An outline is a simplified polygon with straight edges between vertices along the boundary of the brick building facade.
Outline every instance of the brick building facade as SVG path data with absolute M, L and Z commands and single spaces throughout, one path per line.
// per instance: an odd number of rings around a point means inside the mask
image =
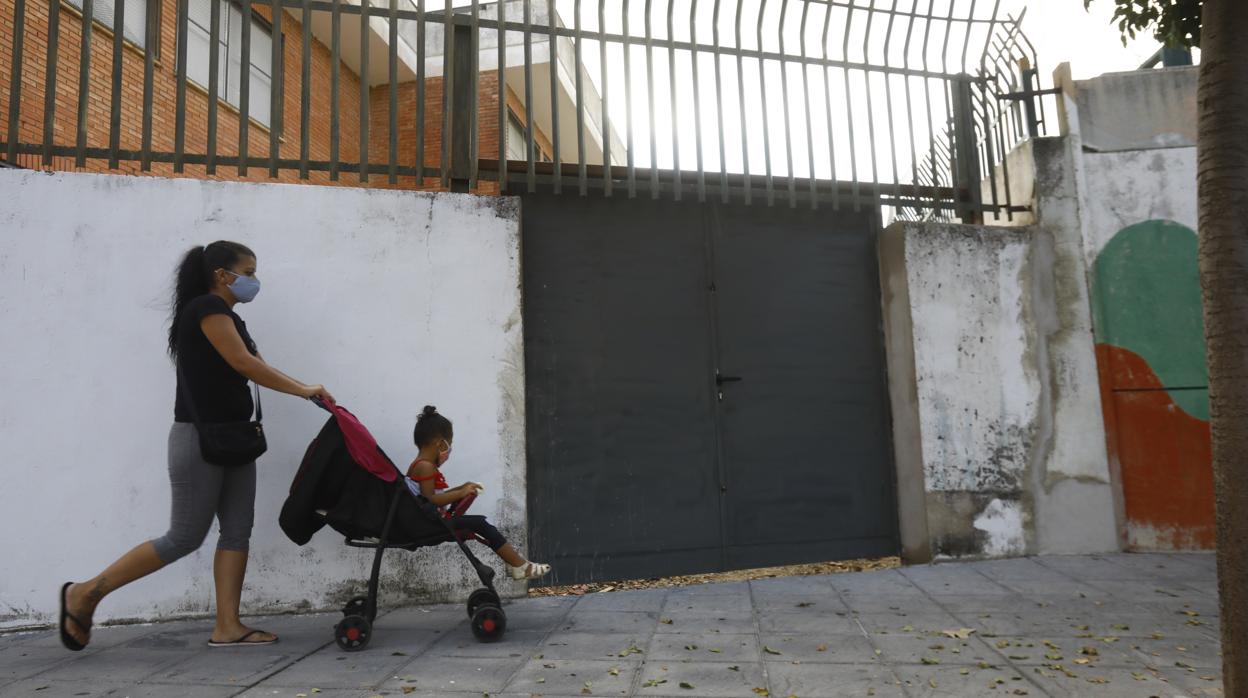
M 157 14 L 155 36 L 131 42 L 128 25 L 122 58 L 120 150 L 141 150 L 143 127 L 143 81 L 147 50 L 154 54 L 151 150 L 174 151 L 177 95 L 177 0 L 147 0 L 147 12 Z M 271 127 L 252 117 L 248 127 L 248 157 L 270 157 L 270 127 L 279 129 L 279 159 L 299 159 L 301 153 L 302 25 L 288 10 L 281 19 L 282 56 L 280 109 L 274 110 Z M 50 4 L 58 0 L 25 0 L 19 142 L 32 145 L 43 142 Z M 54 144 L 68 147 L 76 144 L 82 17 L 79 7 L 64 0 L 59 2 L 59 47 L 56 57 Z M 400 177 L 398 185 L 389 184 L 389 85 L 372 84 L 367 95 L 369 181 L 352 172 L 341 172 L 337 184 L 355 186 L 439 189 L 439 179 L 428 177 L 420 187 L 412 176 Z M 109 147 L 114 34 L 98 16 L 91 33 L 87 147 Z M 313 162 L 330 160 L 332 51 L 315 35 L 310 41 L 308 156 Z M 282 169 L 271 179 L 267 167 L 251 166 L 243 177 L 235 164 L 219 165 L 211 175 L 204 164 L 185 164 L 183 174 L 176 174 L 171 163 L 152 162 L 150 174 L 236 181 L 269 181 L 332 184 L 329 172 L 312 170 L 304 181 L 296 169 Z M 339 65 L 339 162 L 359 162 L 360 132 L 360 77 L 343 58 Z M 478 151 L 482 158 L 496 158 L 503 129 L 498 122 L 499 71 L 483 69 L 478 76 Z M 410 78 L 397 85 L 398 139 L 397 164 L 412 167 L 416 158 L 416 82 Z M 204 154 L 208 151 L 208 89 L 188 79 L 186 94 L 185 153 Z M 441 157 L 443 79 L 440 75 L 425 79 L 424 160 L 427 167 L 439 167 Z M 0 116 L 10 114 L 16 0 L 0 0 Z M 238 156 L 240 111 L 223 96 L 218 102 L 216 154 L 225 158 Z M 56 156 L 49 169 L 142 174 L 140 162 L 123 160 L 111 169 L 107 159 L 88 158 L 85 167 L 76 167 L 74 157 Z M 506 95 L 512 118 L 522 125 L 528 117 L 521 101 L 509 86 Z M 43 169 L 42 155 L 26 153 L 14 159 L 17 166 Z M 253 5 L 253 18 L 274 33 L 268 6 Z M 539 126 L 534 126 L 539 155 L 549 150 L 549 141 Z M 497 183 L 483 180 L 477 192 L 497 193 Z M 268 53 L 270 44 L 260 46 L 253 28 L 253 63 L 259 50 Z M 344 14 L 343 35 L 359 29 L 347 27 Z M 267 105 L 267 86 L 259 95 Z M 229 53 L 222 49 L 220 60 L 225 63 Z M 229 7 L 232 0 L 221 0 L 222 7 Z M 258 99 L 254 83 L 252 100 Z

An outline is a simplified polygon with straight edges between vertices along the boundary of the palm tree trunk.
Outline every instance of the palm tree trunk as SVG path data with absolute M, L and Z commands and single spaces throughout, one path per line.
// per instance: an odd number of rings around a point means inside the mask
M 1198 185 L 1200 238 L 1199 259 L 1208 354 L 1217 526 L 1217 553 L 1225 695 L 1248 696 L 1248 53 L 1242 44 L 1248 37 L 1248 3 L 1241 0 L 1205 0 L 1203 8 L 1199 88 Z

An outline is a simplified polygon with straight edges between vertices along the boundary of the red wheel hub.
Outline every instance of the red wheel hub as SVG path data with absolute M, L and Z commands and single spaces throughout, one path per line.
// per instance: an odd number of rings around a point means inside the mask
M 358 628 L 348 628 L 346 635 L 348 639 L 353 642 L 358 640 L 361 634 Z
M 494 632 L 496 628 L 496 624 L 495 620 L 491 619 L 485 619 L 482 623 L 482 628 L 487 632 Z

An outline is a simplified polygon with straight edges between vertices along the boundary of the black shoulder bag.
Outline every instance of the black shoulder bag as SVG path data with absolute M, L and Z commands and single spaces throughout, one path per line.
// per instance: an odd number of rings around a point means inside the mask
M 202 457 L 209 463 L 224 466 L 238 466 L 253 462 L 268 449 L 262 425 L 262 413 L 258 384 L 255 390 L 256 404 L 255 421 L 242 421 L 207 423 L 201 422 L 179 362 L 178 373 L 181 392 L 198 433 Z

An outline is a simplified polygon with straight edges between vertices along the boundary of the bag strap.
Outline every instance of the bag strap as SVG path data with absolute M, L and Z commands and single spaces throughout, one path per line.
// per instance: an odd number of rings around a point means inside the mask
M 181 394 L 186 404 L 187 409 L 197 429 L 200 428 L 201 422 L 196 409 L 179 359 L 177 362 L 178 383 Z M 262 423 L 262 410 L 259 389 L 259 385 L 255 383 L 255 412 L 256 422 Z

